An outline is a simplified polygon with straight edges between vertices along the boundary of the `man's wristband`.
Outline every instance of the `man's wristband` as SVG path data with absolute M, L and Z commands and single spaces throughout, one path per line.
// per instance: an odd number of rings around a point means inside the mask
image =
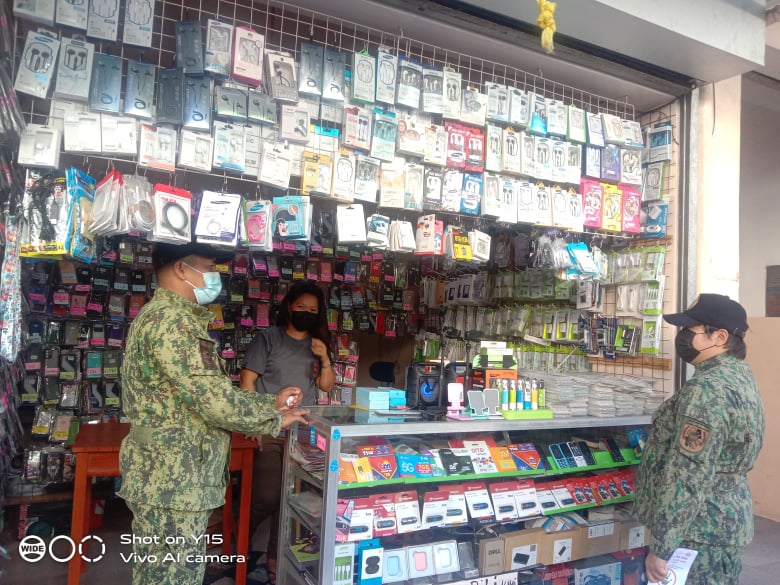
M 327 365 L 323 364 L 321 366 L 322 369 L 328 369 L 332 367 L 332 364 L 329 362 Z

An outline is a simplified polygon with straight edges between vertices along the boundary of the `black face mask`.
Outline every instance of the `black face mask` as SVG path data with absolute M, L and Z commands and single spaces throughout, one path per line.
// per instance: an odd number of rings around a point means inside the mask
M 677 355 L 686 362 L 690 363 L 698 357 L 701 351 L 693 347 L 693 341 L 696 337 L 697 333 L 689 329 L 681 329 L 678 333 L 675 339 L 675 347 Z
M 318 314 L 305 311 L 290 311 L 290 322 L 297 331 L 302 332 L 309 332 L 317 325 L 319 318 Z
M 675 339 L 675 348 L 677 353 L 680 358 L 689 363 L 692 363 L 700 354 L 702 350 L 706 350 L 718 346 L 718 344 L 714 344 L 700 350 L 693 347 L 693 341 L 697 334 L 706 334 L 703 332 L 697 333 L 689 329 L 682 329 L 677 335 Z

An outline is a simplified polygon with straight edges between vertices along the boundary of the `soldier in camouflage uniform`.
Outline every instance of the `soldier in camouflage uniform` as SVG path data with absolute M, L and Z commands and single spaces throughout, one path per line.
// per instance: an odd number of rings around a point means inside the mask
M 301 390 L 293 387 L 275 396 L 245 392 L 233 387 L 206 327 L 215 316 L 203 306 L 213 301 L 222 289 L 219 274 L 214 271 L 218 252 L 201 244 L 176 245 L 159 243 L 152 254 L 159 286 L 152 300 L 140 311 L 129 332 L 122 371 L 124 410 L 132 426 L 120 449 L 121 493 L 133 513 L 133 536 L 144 541 L 134 540 L 133 585 L 201 585 L 204 576 L 207 523 L 212 510 L 224 504 L 231 432 L 275 435 L 296 421 L 304 422 L 307 411 L 295 408 L 301 401 Z
M 637 475 L 635 512 L 652 534 L 646 565 L 648 581 L 663 581 L 667 574 L 667 560 L 676 548 L 689 548 L 699 551 L 687 581 L 691 585 L 735 585 L 739 582 L 742 549 L 752 540 L 754 524 L 752 499 L 747 479 L 762 446 L 765 422 L 762 401 L 750 368 L 744 361 L 746 351 L 743 338 L 748 328 L 746 313 L 741 305 L 723 295 L 701 294 L 685 312 L 665 316 L 665 320 L 682 328 L 674 341 L 678 356 L 696 367 L 694 376 L 659 409 L 654 418 L 654 426 Z

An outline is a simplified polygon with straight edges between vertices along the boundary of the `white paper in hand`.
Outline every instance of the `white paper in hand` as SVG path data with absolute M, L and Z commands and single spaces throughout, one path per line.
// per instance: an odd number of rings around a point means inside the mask
M 689 572 L 698 553 L 697 551 L 678 547 L 667 562 L 668 573 L 666 578 L 662 581 L 649 583 L 648 585 L 685 585 Z

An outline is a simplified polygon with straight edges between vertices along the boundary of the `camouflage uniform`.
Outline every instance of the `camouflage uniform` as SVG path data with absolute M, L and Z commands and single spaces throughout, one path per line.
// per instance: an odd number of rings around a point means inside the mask
M 205 538 L 196 543 L 190 537 L 204 535 L 211 510 L 224 504 L 231 431 L 249 434 L 279 434 L 283 418 L 274 407 L 275 396 L 246 392 L 233 387 L 206 327 L 215 315 L 204 308 L 161 287 L 139 314 L 129 332 L 122 371 L 124 410 L 132 425 L 120 451 L 120 465 L 123 481 L 119 495 L 125 499 L 134 513 L 133 530 L 136 535 L 159 536 L 160 544 L 136 547 L 138 554 L 155 554 L 159 560 L 155 563 L 135 562 L 133 584 L 201 585 L 205 563 L 186 563 L 186 554 L 205 554 Z M 165 545 L 165 534 L 180 534 L 188 537 L 185 545 Z M 178 562 L 162 563 L 167 552 L 180 553 Z
M 752 540 L 754 527 L 752 499 L 746 475 L 752 468 L 762 446 L 765 422 L 762 402 L 749 365 L 726 352 L 699 363 L 694 376 L 671 398 L 663 404 L 654 417 L 654 426 L 637 476 L 635 513 L 652 533 L 650 552 L 667 560 L 677 547 L 690 548 L 700 551 L 687 582 L 692 585 L 733 585 L 738 583 L 741 569 L 740 552 Z

